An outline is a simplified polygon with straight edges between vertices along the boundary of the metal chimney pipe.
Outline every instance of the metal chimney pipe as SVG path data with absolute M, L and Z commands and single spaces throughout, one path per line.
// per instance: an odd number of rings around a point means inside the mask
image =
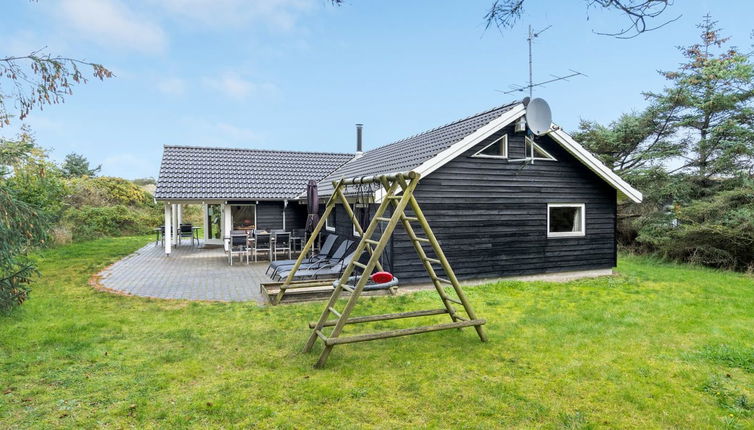
M 359 123 L 356 124 L 357 148 L 356 151 L 357 154 L 362 154 L 363 152 L 362 137 L 363 124 Z

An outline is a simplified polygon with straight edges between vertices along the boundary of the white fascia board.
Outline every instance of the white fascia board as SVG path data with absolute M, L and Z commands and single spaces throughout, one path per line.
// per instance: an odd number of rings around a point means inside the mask
M 439 153 L 413 170 L 425 177 L 485 139 L 501 128 L 506 126 L 513 122 L 525 113 L 525 109 L 523 104 L 519 104 L 499 117 L 493 120 L 473 133 Z
M 417 172 L 423 178 L 438 169 L 488 137 L 500 129 L 510 124 L 525 114 L 525 108 L 523 104 L 518 104 L 500 116 L 458 142 L 452 145 L 412 170 Z M 384 190 L 380 189 L 375 192 L 374 203 L 381 203 L 384 194 Z
M 562 129 L 558 128 L 548 134 L 565 149 L 595 173 L 635 203 L 641 203 L 643 197 L 642 193 L 631 186 L 606 166 Z

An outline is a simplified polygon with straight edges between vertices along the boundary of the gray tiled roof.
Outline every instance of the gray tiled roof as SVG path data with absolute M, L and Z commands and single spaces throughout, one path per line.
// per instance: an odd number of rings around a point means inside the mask
M 155 196 L 157 200 L 229 199 L 250 200 L 281 199 L 293 199 L 304 191 L 309 179 L 319 180 L 327 175 L 352 158 L 354 154 L 263 150 L 181 146 L 165 146 Z
M 375 175 L 410 171 L 438 154 L 516 106 L 520 102 L 515 102 L 485 111 L 454 122 L 366 152 L 360 157 L 351 160 L 333 172 L 320 182 L 318 187 L 320 194 L 330 194 L 332 190 L 332 181 L 344 178 Z

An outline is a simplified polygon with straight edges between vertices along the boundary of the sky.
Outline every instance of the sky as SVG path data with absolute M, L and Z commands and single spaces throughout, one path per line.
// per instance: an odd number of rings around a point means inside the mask
M 587 8 L 585 0 L 527 0 L 525 14 L 512 30 L 485 29 L 483 16 L 493 0 L 349 0 L 338 8 L 323 0 L 45 0 L 41 1 L 5 0 L 0 8 L 0 57 L 25 54 L 45 47 L 47 52 L 100 63 L 112 70 L 117 77 L 76 87 L 65 103 L 34 111 L 25 121 L 56 162 L 72 152 L 83 154 L 95 165 L 102 165 L 101 174 L 128 178 L 157 177 L 163 145 L 211 146 L 337 152 L 355 152 L 355 123 L 364 123 L 364 143 L 367 150 L 526 96 L 501 93 L 528 80 L 527 25 L 540 29 L 551 26 L 536 39 L 533 48 L 535 82 L 576 70 L 588 75 L 535 88 L 534 96 L 547 99 L 552 109 L 554 122 L 572 132 L 582 118 L 607 123 L 621 114 L 645 107 L 642 91 L 660 91 L 666 83 L 657 70 L 673 70 L 684 60 L 676 47 L 698 41 L 697 25 L 708 12 L 736 46 L 751 50 L 754 1 L 679 0 L 662 16 L 679 20 L 628 41 L 596 34 L 601 31 L 613 31 L 623 24 L 620 14 Z M 0 128 L 0 137 L 13 137 L 21 123 L 15 120 L 13 126 Z

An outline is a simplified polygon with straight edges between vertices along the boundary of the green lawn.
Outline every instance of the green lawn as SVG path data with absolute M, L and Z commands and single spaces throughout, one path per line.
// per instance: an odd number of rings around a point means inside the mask
M 490 343 L 480 343 L 473 329 L 457 330 L 336 347 L 324 371 L 312 369 L 321 345 L 311 354 L 300 353 L 308 334 L 306 322 L 318 316 L 323 303 L 262 308 L 252 304 L 191 303 L 117 296 L 93 290 L 86 284 L 91 274 L 142 245 L 149 238 L 121 238 L 72 245 L 44 252 L 41 277 L 28 302 L 10 316 L 0 317 L 0 428 L 93 428 L 321 427 L 566 428 L 754 428 L 754 278 L 743 275 L 662 263 L 650 259 L 623 256 L 618 276 L 560 284 L 508 282 L 466 289 L 479 315 L 486 319 Z M 374 298 L 362 301 L 360 311 L 379 313 L 438 307 L 436 294 L 424 292 L 409 296 Z M 380 328 L 407 326 L 412 321 L 373 324 Z

